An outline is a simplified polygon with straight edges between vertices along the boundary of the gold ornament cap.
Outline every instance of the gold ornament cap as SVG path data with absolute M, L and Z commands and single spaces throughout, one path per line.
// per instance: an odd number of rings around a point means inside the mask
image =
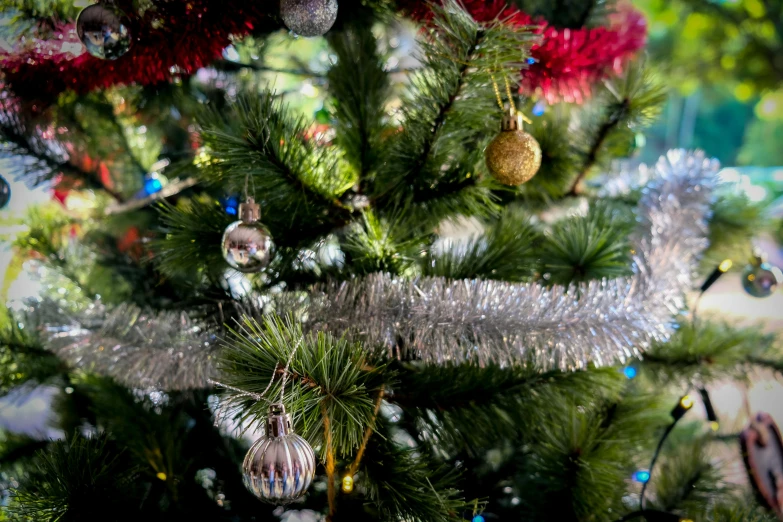
M 524 120 L 524 116 L 520 113 L 514 110 L 515 109 L 510 109 L 503 117 L 501 123 L 501 131 L 519 131 L 523 130 Z
M 240 204 L 238 211 L 240 220 L 247 224 L 254 223 L 260 220 L 260 205 L 256 204 L 253 197 L 248 197 L 246 202 Z

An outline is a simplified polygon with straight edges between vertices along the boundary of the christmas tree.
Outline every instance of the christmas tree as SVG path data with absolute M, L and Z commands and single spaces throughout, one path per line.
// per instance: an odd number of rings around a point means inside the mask
M 28 210 L 21 229 L 6 235 L 17 256 L 6 280 L 22 270 L 34 273 L 43 287 L 38 298 L 8 304 L 0 322 L 0 393 L 14 398 L 44 385 L 57 390 L 50 399 L 57 439 L 0 430 L 0 520 L 97 520 L 558 521 L 772 521 L 780 514 L 781 440 L 769 417 L 753 415 L 742 435 L 721 426 L 708 393 L 714 381 L 747 378 L 749 368 L 783 369 L 775 337 L 696 314 L 699 299 L 724 272 L 746 266 L 753 235 L 769 225 L 761 208 L 717 180 L 717 163 L 696 151 L 672 150 L 649 168 L 629 160 L 665 98 L 665 88 L 644 61 L 645 20 L 628 5 L 592 0 L 554 2 L 474 0 L 436 2 L 333 0 L 118 0 L 79 8 L 69 2 L 1 1 L 6 21 L 0 135 L 6 175 L 52 188 L 54 202 Z M 781 270 L 755 259 L 743 272 L 745 290 L 761 299 L 775 290 Z M 739 484 L 726 480 L 726 449 L 738 463 L 740 438 L 751 481 Z

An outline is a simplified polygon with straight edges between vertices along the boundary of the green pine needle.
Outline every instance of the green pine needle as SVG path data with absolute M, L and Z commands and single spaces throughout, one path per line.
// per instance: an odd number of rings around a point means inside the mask
M 370 422 L 381 381 L 377 380 L 386 368 L 381 364 L 372 364 L 366 357 L 366 352 L 360 345 L 337 339 L 326 333 L 304 336 L 300 325 L 292 319 L 266 318 L 262 324 L 246 317 L 236 329 L 231 331 L 219 361 L 222 382 L 252 394 L 261 394 L 267 387 L 271 378 L 275 379 L 264 400 L 258 401 L 229 392 L 227 396 L 243 421 L 257 422 L 266 417 L 268 403 L 278 401 L 282 386 L 280 368 L 284 367 L 294 348 L 299 346 L 291 362 L 288 387 L 283 402 L 294 417 L 299 433 L 315 447 L 323 447 L 324 427 L 321 407 L 325 407 L 329 416 L 334 444 L 340 455 L 350 455 L 359 445 Z
M 752 203 L 744 193 L 722 193 L 715 201 L 712 206 L 712 214 L 709 224 L 709 248 L 705 251 L 702 263 L 702 268 L 705 273 L 709 273 L 724 259 L 733 259 L 736 269 L 742 269 L 750 258 L 753 252 L 752 239 L 770 228 L 770 222 L 764 203 Z
M 435 17 L 422 45 L 422 70 L 411 78 L 411 87 L 403 98 L 401 112 L 402 130 L 390 138 L 383 165 L 379 167 L 373 196 L 381 202 L 389 202 L 396 207 L 407 206 L 431 223 L 457 213 L 465 215 L 485 215 L 492 210 L 490 190 L 493 185 L 481 181 L 484 167 L 482 152 L 486 143 L 497 131 L 500 114 L 493 88 L 493 78 L 502 88 L 504 79 L 514 80 L 525 58 L 532 35 L 527 28 L 517 28 L 498 22 L 483 25 L 478 23 L 455 1 L 449 0 L 443 6 L 433 5 Z
M 37 454 L 36 466 L 23 481 L 12 497 L 11 512 L 27 519 L 44 521 L 77 520 L 89 519 L 96 513 L 110 514 L 118 520 L 130 520 L 128 507 L 135 507 L 141 496 L 136 484 L 135 476 L 137 472 L 109 440 L 106 435 L 90 439 L 77 436 L 67 440 L 53 442 L 47 449 Z
M 327 75 L 329 91 L 334 98 L 334 127 L 339 145 L 345 153 L 346 159 L 360 175 L 363 181 L 373 173 L 383 152 L 381 146 L 381 135 L 386 117 L 386 102 L 391 93 L 390 82 L 376 49 L 377 43 L 370 24 L 365 24 L 360 26 L 353 25 L 349 31 L 329 33 L 328 37 L 331 48 L 337 56 L 337 62 L 329 71 Z
M 747 378 L 746 371 L 748 364 L 759 364 L 763 366 L 783 368 L 783 355 L 774 350 L 775 337 L 761 332 L 758 328 L 736 328 L 725 323 L 700 321 L 695 325 L 690 322 L 682 322 L 672 339 L 667 342 L 654 344 L 645 354 L 643 369 L 660 382 L 688 385 L 696 376 L 703 382 L 728 377 L 739 379 Z
M 421 250 L 421 239 L 416 238 L 410 239 L 410 230 L 401 216 L 392 216 L 386 219 L 379 218 L 372 212 L 364 212 L 362 221 L 354 223 L 347 233 L 341 245 L 346 255 L 346 264 L 354 274 L 365 274 L 375 272 L 386 272 L 396 274 L 402 274 L 409 273 L 417 251 Z
M 170 276 L 187 276 L 198 281 L 204 276 L 224 270 L 226 266 L 220 248 L 223 232 L 232 220 L 217 202 L 206 198 L 189 200 L 181 200 L 176 207 L 169 204 L 160 204 L 159 209 L 164 235 L 153 242 L 152 247 L 156 254 L 155 260 L 161 272 Z
M 467 243 L 451 246 L 441 252 L 431 253 L 422 269 L 424 275 L 445 277 L 453 279 L 468 279 L 477 278 L 501 280 L 516 282 L 528 280 L 534 275 L 536 268 L 535 248 L 540 241 L 540 234 L 531 224 L 527 215 L 518 210 L 511 209 L 506 211 L 494 222 L 490 224 L 484 234 L 470 239 Z
M 621 214 L 619 210 L 606 204 L 595 203 L 586 217 L 571 217 L 556 223 L 546 235 L 540 253 L 542 273 L 548 282 L 556 284 L 566 284 L 596 279 L 620 277 L 631 274 L 631 247 L 628 237 L 633 225 L 626 215 Z
M 456 522 L 464 519 L 464 514 L 471 513 L 477 502 L 464 502 L 457 486 L 459 475 L 455 470 L 438 464 L 414 449 L 394 443 L 393 430 L 381 420 L 378 427 L 379 434 L 369 448 L 361 469 L 366 477 L 367 496 L 369 507 L 378 512 L 379 520 L 409 520 L 413 522 Z

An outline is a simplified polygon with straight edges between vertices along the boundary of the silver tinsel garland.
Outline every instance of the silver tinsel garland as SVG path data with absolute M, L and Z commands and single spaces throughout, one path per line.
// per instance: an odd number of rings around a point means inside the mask
M 465 361 L 506 365 L 531 364 L 542 370 L 583 368 L 591 363 L 599 366 L 621 362 L 640 354 L 652 342 L 665 340 L 671 332 L 673 316 L 684 308 L 684 293 L 691 288 L 691 277 L 701 252 L 705 249 L 710 198 L 718 166 L 716 161 L 706 160 L 702 154 L 676 150 L 659 159 L 652 182 L 645 187 L 638 209 L 639 227 L 635 240 L 634 271 L 633 277 L 598 281 L 564 287 L 506 283 L 492 280 L 447 280 L 442 278 L 406 279 L 376 274 L 357 281 L 329 284 L 313 295 L 306 313 L 315 328 L 348 335 L 372 348 L 385 350 L 389 356 L 440 364 Z
M 405 279 L 378 273 L 359 280 L 324 285 L 304 299 L 285 294 L 276 300 L 278 312 L 297 311 L 311 329 L 343 334 L 391 357 L 413 358 L 436 364 L 465 361 L 509 365 L 531 364 L 542 370 L 584 368 L 587 364 L 606 365 L 640 355 L 651 342 L 665 340 L 671 333 L 674 316 L 684 308 L 684 293 L 692 287 L 692 273 L 706 244 L 707 220 L 718 164 L 698 153 L 675 150 L 658 160 L 638 206 L 639 227 L 635 239 L 634 276 L 563 287 L 507 283 L 488 280 Z M 87 316 L 89 321 L 46 321 L 50 349 L 74 365 L 111 376 L 130 387 L 174 390 L 208 386 L 214 372 L 215 337 L 181 314 L 149 315 L 125 306 L 110 312 L 97 305 Z
M 214 355 L 218 347 L 216 335 L 189 319 L 184 313 L 168 312 L 153 314 L 147 313 L 132 305 L 124 305 L 111 309 L 98 302 L 77 315 L 65 314 L 55 302 L 46 300 L 35 306 L 35 322 L 42 324 L 41 330 L 47 338 L 46 348 L 73 366 L 108 376 L 129 387 L 138 389 L 181 390 L 208 387 L 208 380 L 215 377 Z

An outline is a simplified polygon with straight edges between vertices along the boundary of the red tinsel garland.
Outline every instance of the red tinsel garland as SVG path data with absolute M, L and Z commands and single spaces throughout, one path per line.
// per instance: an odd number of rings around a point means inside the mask
M 23 99 L 48 103 L 66 89 L 81 93 L 114 85 L 135 83 L 144 85 L 167 81 L 178 75 L 188 75 L 218 58 L 230 42 L 229 35 L 240 36 L 261 30 L 274 28 L 276 23 L 268 15 L 275 7 L 271 2 L 231 0 L 154 1 L 155 7 L 139 15 L 132 10 L 132 0 L 121 0 L 116 3 L 130 18 L 130 27 L 134 42 L 127 54 L 114 61 L 101 60 L 85 53 L 76 35 L 74 23 L 59 26 L 49 39 L 23 41 L 14 52 L 3 54 L 0 50 L 0 65 L 7 85 Z M 623 66 L 646 42 L 646 26 L 642 14 L 624 7 L 611 17 L 609 26 L 590 29 L 559 29 L 515 9 L 507 8 L 504 0 L 462 0 L 477 21 L 488 21 L 499 18 L 516 25 L 533 26 L 542 39 L 530 49 L 535 62 L 522 72 L 521 91 L 528 95 L 541 95 L 548 101 L 582 102 L 594 83 L 622 70 Z M 424 20 L 432 15 L 426 3 L 414 0 L 400 0 L 399 5 L 417 19 Z
M 0 66 L 5 76 L 6 84 L 21 98 L 47 103 L 67 89 L 82 93 L 115 85 L 136 83 L 144 85 L 167 81 L 178 75 L 188 75 L 214 61 L 230 42 L 229 35 L 241 36 L 256 30 L 262 22 L 273 23 L 267 16 L 271 9 L 270 2 L 239 0 L 222 0 L 156 1 L 155 6 L 139 14 L 133 11 L 133 0 L 120 0 L 115 3 L 128 16 L 133 45 L 125 55 L 113 61 L 99 59 L 87 54 L 78 38 L 73 22 L 59 26 L 47 40 L 32 39 L 20 42 L 21 50 L 7 54 L 0 54 Z
M 560 29 L 549 25 L 545 20 L 537 19 L 509 6 L 504 0 L 463 0 L 463 4 L 477 21 L 485 22 L 498 19 L 517 26 L 532 26 L 540 37 L 539 41 L 531 46 L 531 56 L 535 62 L 522 72 L 520 91 L 528 96 L 541 95 L 550 103 L 561 101 L 580 103 L 590 94 L 592 85 L 596 82 L 621 72 L 624 66 L 646 42 L 646 22 L 642 14 L 623 4 L 610 17 L 608 27 L 572 29 Z M 401 0 L 400 5 L 407 9 L 415 19 L 426 20 L 432 16 L 431 11 L 416 0 Z

